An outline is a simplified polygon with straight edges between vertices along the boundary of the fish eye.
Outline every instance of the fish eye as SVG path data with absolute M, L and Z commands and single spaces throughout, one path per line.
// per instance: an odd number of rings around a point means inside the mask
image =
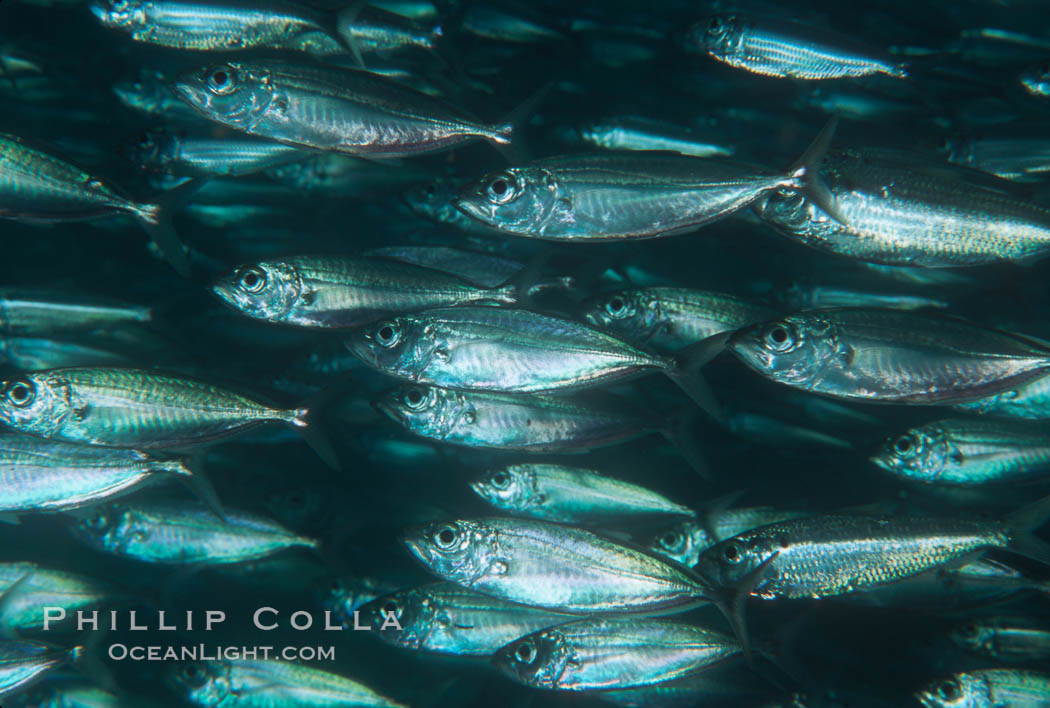
M 790 350 L 795 344 L 795 338 L 792 330 L 788 325 L 782 324 L 775 324 L 768 328 L 765 334 L 764 338 L 767 348 L 780 352 L 785 352 Z
M 498 489 L 506 489 L 509 485 L 510 481 L 510 477 L 506 472 L 501 470 L 493 473 L 490 478 L 491 484 Z
M 743 554 L 740 548 L 735 544 L 728 544 L 723 550 L 722 556 L 725 561 L 731 564 L 737 564 L 743 560 Z
M 528 664 L 532 662 L 536 655 L 536 651 L 531 642 L 523 642 L 514 649 L 514 657 L 519 661 L 523 663 Z
M 223 66 L 213 69 L 208 73 L 206 81 L 208 87 L 213 93 L 220 94 L 227 94 L 234 90 L 236 76 L 232 68 Z
M 381 611 L 388 616 L 395 616 L 399 617 L 401 613 L 400 607 L 396 601 L 390 598 L 383 606 Z
M 894 453 L 899 456 L 907 456 L 915 452 L 918 447 L 914 438 L 911 434 L 906 434 L 897 438 L 892 445 Z
M 626 309 L 626 302 L 623 297 L 616 295 L 609 299 L 606 305 L 606 311 L 611 315 L 615 317 L 624 313 Z
M 182 669 L 181 674 L 182 679 L 188 684 L 195 687 L 199 687 L 205 684 L 207 679 L 206 674 L 202 667 L 195 663 L 185 665 Z
M 418 388 L 411 388 L 405 391 L 403 398 L 408 407 L 414 410 L 421 410 L 426 399 L 426 396 L 423 390 Z
M 508 173 L 504 173 L 492 179 L 489 183 L 486 189 L 488 201 L 498 204 L 504 204 L 513 200 L 518 195 L 518 187 L 516 179 Z
M 128 0 L 112 0 L 111 5 L 111 9 L 118 12 L 123 10 L 127 8 L 128 4 Z
M 257 293 L 261 291 L 266 287 L 267 281 L 266 272 L 259 268 L 254 267 L 245 270 L 241 273 L 238 279 L 239 284 L 242 289 L 250 293 Z
M 396 345 L 400 339 L 400 329 L 396 323 L 388 322 L 380 325 L 375 331 L 375 339 L 382 347 L 390 348 Z
M 437 188 L 433 183 L 425 185 L 422 189 L 423 195 L 429 198 L 435 196 L 437 192 Z
M 666 533 L 660 538 L 660 542 L 663 547 L 669 550 L 676 548 L 680 545 L 682 538 L 678 532 L 671 531 Z
M 961 689 L 957 681 L 953 679 L 949 679 L 940 684 L 937 690 L 940 696 L 947 700 L 952 701 L 956 700 L 961 695 Z
M 722 25 L 720 18 L 715 17 L 710 20 L 709 26 L 709 30 L 712 32 L 716 32 L 721 29 Z
M 32 403 L 35 397 L 35 392 L 31 383 L 27 381 L 15 381 L 8 386 L 6 393 L 8 400 L 14 405 L 18 407 L 25 407 Z
M 435 542 L 438 547 L 444 550 L 449 550 L 454 547 L 459 537 L 458 530 L 452 526 L 444 526 L 438 531 L 433 536 Z
M 976 624 L 972 623 L 967 623 L 961 628 L 961 632 L 964 637 L 971 638 L 976 638 L 979 634 L 979 628 Z

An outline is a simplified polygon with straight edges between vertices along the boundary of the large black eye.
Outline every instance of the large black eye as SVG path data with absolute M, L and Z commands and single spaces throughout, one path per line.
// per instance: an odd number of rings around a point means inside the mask
M 16 381 L 9 385 L 6 393 L 7 397 L 13 405 L 20 407 L 29 406 L 35 397 L 34 389 L 31 383 L 23 381 Z
M 388 322 L 380 325 L 375 331 L 375 339 L 381 346 L 389 348 L 395 346 L 398 342 L 400 338 L 400 328 L 396 323 Z
M 232 91 L 235 83 L 236 75 L 232 68 L 227 66 L 213 68 L 208 74 L 206 80 L 207 86 L 213 93 L 222 94 L 226 94 Z
M 947 700 L 952 701 L 956 700 L 961 694 L 961 689 L 958 683 L 953 679 L 949 679 L 940 684 L 938 688 L 938 693 Z
M 426 395 L 423 389 L 416 388 L 408 388 L 403 395 L 403 400 L 408 407 L 414 410 L 418 410 L 422 408 L 426 400 Z
M 613 316 L 617 316 L 623 313 L 626 308 L 626 303 L 623 297 L 617 295 L 610 298 L 606 305 L 606 311 Z
M 722 23 L 719 17 L 715 17 L 710 20 L 709 26 L 709 30 L 714 33 L 721 29 Z
M 769 327 L 765 333 L 764 339 L 766 347 L 775 351 L 781 352 L 785 352 L 791 349 L 795 342 L 793 331 L 790 327 L 784 324 L 776 324 Z
M 514 177 L 508 173 L 505 173 L 493 178 L 489 183 L 486 190 L 489 201 L 499 204 L 507 203 L 513 199 L 517 193 L 517 183 Z
M 250 268 L 243 271 L 240 275 L 238 281 L 241 288 L 250 293 L 257 293 L 261 291 L 265 288 L 267 281 L 266 273 L 262 269 L 256 268 Z
M 514 651 L 514 657 L 519 661 L 527 664 L 532 662 L 536 655 L 536 651 L 531 642 L 523 642 L 518 645 Z
M 902 435 L 893 442 L 893 449 L 896 454 L 900 456 L 906 456 L 913 452 L 917 447 L 913 438 L 911 435 Z
M 725 561 L 731 564 L 736 564 L 743 560 L 743 555 L 739 547 L 734 544 L 728 544 L 723 550 L 722 555 Z
M 456 543 L 458 539 L 458 532 L 456 528 L 452 526 L 444 526 L 434 534 L 434 540 L 438 547 L 445 550 L 452 548 Z
M 207 681 L 206 673 L 200 665 L 195 663 L 185 665 L 182 669 L 181 674 L 182 679 L 189 685 L 193 687 L 202 687 Z
M 382 610 L 385 615 L 390 616 L 400 616 L 400 608 L 398 604 L 395 600 L 391 599 L 384 603 Z
M 490 479 L 492 485 L 498 489 L 504 489 L 508 487 L 510 482 L 510 477 L 505 471 L 498 471 L 493 473 Z
M 667 532 L 661 537 L 660 542 L 664 548 L 671 550 L 677 547 L 681 541 L 681 535 L 676 532 Z

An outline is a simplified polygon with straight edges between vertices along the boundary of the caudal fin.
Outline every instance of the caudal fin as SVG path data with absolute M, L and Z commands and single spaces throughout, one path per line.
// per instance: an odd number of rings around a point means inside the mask
M 166 470 L 179 476 L 180 480 L 198 500 L 205 504 L 222 522 L 227 522 L 227 517 L 211 480 L 203 470 L 203 452 L 188 462 L 180 460 L 173 460 L 166 466 Z
M 832 116 L 799 159 L 788 169 L 793 185 L 801 188 L 806 197 L 812 201 L 835 220 L 845 225 L 847 221 L 840 210 L 830 189 L 820 175 L 821 167 L 837 127 L 838 115 Z
M 686 461 L 694 470 L 699 475 L 706 480 L 711 481 L 712 477 L 710 467 L 697 442 L 693 427 L 697 417 L 691 410 L 677 417 L 663 433 L 665 437 L 679 452 Z
M 667 372 L 669 377 L 693 399 L 708 415 L 721 424 L 725 424 L 725 412 L 700 372 L 701 368 L 725 348 L 725 342 L 728 341 L 729 333 L 722 335 L 716 335 L 686 348 L 682 350 L 671 360 L 671 364 Z
M 334 29 L 333 34 L 351 53 L 357 65 L 362 69 L 366 68 L 360 45 L 349 28 L 355 21 L 362 9 L 367 6 L 367 2 L 358 0 L 346 8 L 336 13 L 332 22 Z
M 499 149 L 508 159 L 512 163 L 522 162 L 528 159 L 527 152 L 524 146 L 524 142 L 520 135 L 520 130 L 534 114 L 553 86 L 553 82 L 548 82 L 542 86 L 524 101 L 501 121 L 489 130 L 483 136 Z M 511 150 L 512 140 L 514 144 Z
M 303 439 L 331 469 L 340 470 L 341 466 L 338 455 L 328 439 L 318 427 L 308 423 L 307 419 L 310 414 L 310 408 L 300 408 L 280 411 L 282 420 L 296 427 L 299 434 Z
M 157 247 L 180 276 L 189 277 L 190 273 L 190 265 L 184 246 L 178 238 L 164 204 L 141 204 L 136 211 L 136 216 Z
M 1011 534 L 1009 549 L 1019 554 L 1050 566 L 1050 544 L 1040 539 L 1035 535 L 1035 531 L 1050 521 L 1050 495 L 1039 500 L 1014 512 L 1007 516 L 1004 522 Z

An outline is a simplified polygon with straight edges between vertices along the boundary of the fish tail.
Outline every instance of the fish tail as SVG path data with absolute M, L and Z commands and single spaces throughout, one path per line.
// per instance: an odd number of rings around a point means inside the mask
M 890 67 L 885 73 L 890 76 L 896 78 L 909 78 L 910 76 L 908 63 L 900 63 Z
M 543 253 L 531 259 L 517 272 L 500 285 L 493 289 L 494 299 L 502 303 L 514 305 L 526 300 L 531 296 L 534 287 L 541 277 L 543 268 L 548 259 L 548 253 Z
M 1036 536 L 1034 532 L 1050 520 L 1050 496 L 1047 496 L 1006 516 L 1005 523 L 1010 533 L 1009 549 L 1019 554 L 1050 566 L 1050 545 Z
M 329 467 L 338 470 L 342 468 L 338 455 L 328 438 L 318 426 L 310 424 L 307 419 L 313 407 L 305 408 L 278 410 L 279 419 L 295 427 L 300 436 Z
M 310 413 L 309 408 L 299 408 L 295 409 L 279 409 L 277 412 L 279 419 L 295 427 L 303 428 L 308 426 L 307 419 Z
M 685 348 L 668 361 L 667 375 L 713 419 L 721 424 L 725 423 L 725 412 L 699 370 L 724 349 L 730 333 L 716 335 Z
M 166 201 L 160 203 L 138 204 L 134 210 L 134 214 L 163 256 L 169 262 L 179 275 L 189 278 L 190 272 L 190 266 L 185 247 L 178 238 L 170 217 L 170 202 Z
M 513 139 L 515 143 L 515 150 L 501 150 L 511 162 L 519 162 L 527 159 L 524 148 L 520 143 L 520 137 L 516 135 L 532 116 L 546 97 L 554 82 L 547 82 L 527 98 L 501 121 L 484 132 L 482 136 L 496 146 L 501 147 L 510 146 Z
M 789 175 L 785 185 L 802 190 L 806 196 L 830 216 L 845 225 L 847 221 L 838 207 L 832 192 L 820 175 L 820 169 L 838 124 L 838 115 L 831 117 L 797 161 L 789 169 Z
M 215 516 L 224 522 L 228 520 L 217 493 L 208 475 L 204 472 L 203 461 L 204 454 L 200 453 L 188 461 L 179 459 L 168 461 L 162 467 L 169 472 L 180 476 L 180 480 L 198 500 L 209 508 Z
M 366 68 L 361 47 L 348 28 L 356 19 L 358 14 L 368 4 L 359 0 L 347 7 L 334 13 L 332 24 L 333 29 L 332 34 L 352 55 L 358 66 L 362 69 Z
M 689 410 L 676 417 L 662 433 L 667 440 L 671 443 L 699 476 L 708 481 L 713 481 L 710 466 L 702 452 L 693 429 L 697 416 L 693 410 Z

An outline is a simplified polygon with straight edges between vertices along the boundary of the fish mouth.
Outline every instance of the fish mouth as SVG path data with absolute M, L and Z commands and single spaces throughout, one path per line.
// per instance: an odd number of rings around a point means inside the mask
M 400 423 L 402 419 L 399 411 L 392 399 L 392 395 L 382 397 L 372 401 L 372 407 L 378 412 L 386 416 L 392 420 Z
M 474 219 L 487 224 L 491 223 L 491 214 L 474 200 L 464 197 L 454 197 L 451 201 L 452 206 L 459 211 Z
M 89 9 L 92 14 L 106 26 L 113 24 L 110 19 L 109 14 L 109 9 L 104 0 L 95 0 L 89 4 Z
M 379 368 L 378 356 L 366 342 L 363 334 L 356 336 L 352 336 L 345 341 L 345 345 L 349 352 L 357 357 L 366 364 L 375 368 Z
M 216 283 L 210 287 L 213 294 L 221 300 L 239 310 L 245 310 L 246 299 L 235 289 L 229 285 L 224 283 Z
M 189 82 L 185 80 L 179 80 L 169 86 L 169 88 L 173 94 L 185 103 L 202 112 L 208 104 L 207 93 L 202 89 L 193 85 Z

